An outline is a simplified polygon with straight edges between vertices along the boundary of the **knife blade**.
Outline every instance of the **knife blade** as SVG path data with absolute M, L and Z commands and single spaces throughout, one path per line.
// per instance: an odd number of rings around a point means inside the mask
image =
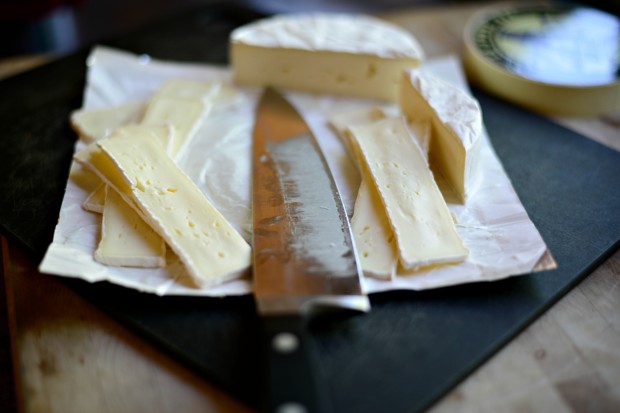
M 264 405 L 265 411 L 274 412 L 294 411 L 307 412 L 324 412 L 329 410 L 329 400 L 320 379 L 311 340 L 306 327 L 306 320 L 314 312 L 329 310 L 352 310 L 362 312 L 370 310 L 369 298 L 362 291 L 360 274 L 348 219 L 334 179 L 318 143 L 303 118 L 287 100 L 272 87 L 264 90 L 258 104 L 253 134 L 253 172 L 252 195 L 253 227 L 253 282 L 258 311 L 263 317 L 266 360 L 268 369 Z

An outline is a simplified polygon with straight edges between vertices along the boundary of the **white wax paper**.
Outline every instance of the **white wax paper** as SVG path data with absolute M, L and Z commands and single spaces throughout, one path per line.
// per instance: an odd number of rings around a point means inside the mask
M 401 270 L 392 281 L 384 281 L 365 277 L 364 288 L 367 293 L 401 289 L 421 290 L 479 281 L 490 281 L 533 272 L 547 251 L 546 245 L 519 200 L 488 139 L 485 135 L 483 139 L 480 177 L 477 188 L 466 205 L 448 204 L 457 221 L 457 229 L 471 254 L 464 263 L 437 267 L 408 274 Z M 85 211 L 80 205 L 99 182 L 94 175 L 73 163 L 54 238 L 40 266 L 42 272 L 64 276 L 81 278 L 92 282 L 105 281 L 161 295 L 188 295 L 221 296 L 251 293 L 250 276 L 215 287 L 200 289 L 188 284 L 185 269 L 171 252 L 166 267 L 157 269 L 129 268 L 107 266 L 94 261 L 93 256 L 99 235 L 100 215 Z M 251 165 L 250 152 L 255 103 L 260 91 L 255 88 L 237 88 L 225 103 L 214 108 L 194 137 L 176 159 L 179 166 L 194 180 L 209 199 L 247 240 L 251 241 L 251 220 L 250 199 Z M 165 79 L 186 78 L 222 81 L 232 87 L 229 67 L 156 61 L 147 56 L 138 56 L 108 48 L 96 47 L 87 61 L 88 69 L 83 108 L 100 108 L 148 98 Z M 341 142 L 327 124 L 327 117 L 333 112 L 357 107 L 380 106 L 389 112 L 397 112 L 396 105 L 376 101 L 288 92 L 287 96 L 305 118 L 322 146 L 339 187 L 347 211 L 351 216 L 360 178 Z M 426 62 L 422 68 L 467 90 L 467 85 L 458 59 L 452 55 Z M 85 145 L 78 141 L 76 151 Z M 547 268 L 554 265 L 552 258 Z

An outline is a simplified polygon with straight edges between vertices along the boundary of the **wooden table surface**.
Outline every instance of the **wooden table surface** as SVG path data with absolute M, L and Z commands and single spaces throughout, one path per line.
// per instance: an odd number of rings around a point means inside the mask
M 228 412 L 247 412 L 251 410 L 179 364 L 87 302 L 53 276 L 38 274 L 35 264 L 20 250 L 3 239 L 3 272 L 13 286 L 18 365 L 17 369 L 22 411 L 30 413 L 113 413 L 149 411 L 153 413 Z M 521 334 L 431 408 L 429 412 L 620 412 L 620 252 L 617 252 Z M 466 21 L 482 4 L 468 4 L 464 6 L 429 8 L 389 13 L 381 16 L 412 30 L 430 56 L 462 52 L 462 31 Z M 555 118 L 558 122 L 610 147 L 620 151 L 620 113 L 617 117 L 577 119 Z M 33 57 L 0 61 L 0 78 L 46 61 L 49 57 Z M 619 216 L 620 211 L 609 211 Z

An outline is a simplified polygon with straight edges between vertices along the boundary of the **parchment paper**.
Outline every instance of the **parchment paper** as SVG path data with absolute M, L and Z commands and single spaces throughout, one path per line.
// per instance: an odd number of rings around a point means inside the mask
M 247 240 L 251 241 L 251 220 L 250 199 L 251 165 L 250 152 L 255 103 L 260 90 L 253 88 L 237 88 L 232 85 L 229 67 L 156 61 L 147 56 L 138 56 L 105 47 L 96 47 L 87 60 L 88 69 L 83 108 L 101 108 L 138 100 L 147 100 L 163 80 L 179 77 L 219 81 L 235 89 L 227 100 L 213 109 L 197 133 L 176 158 L 177 163 L 198 185 L 210 200 Z M 533 272 L 543 257 L 550 257 L 544 242 L 519 200 L 488 139 L 483 136 L 481 167 L 477 188 L 466 205 L 448 204 L 457 221 L 457 229 L 471 254 L 462 264 L 437 267 L 409 274 L 401 271 L 391 282 L 364 277 L 364 290 L 369 293 L 400 289 L 421 290 L 479 281 L 490 281 Z M 100 215 L 85 211 L 80 205 L 99 182 L 95 176 L 73 163 L 53 240 L 40 266 L 41 272 L 84 279 L 91 282 L 106 281 L 142 291 L 163 295 L 186 295 L 219 296 L 246 294 L 251 292 L 250 276 L 213 288 L 199 289 L 184 281 L 188 275 L 174 254 L 169 254 L 167 267 L 159 269 L 125 268 L 102 265 L 92 259 L 99 235 Z M 347 211 L 351 216 L 360 178 L 343 145 L 327 124 L 327 117 L 333 112 L 357 107 L 380 106 L 388 112 L 398 112 L 395 105 L 376 101 L 288 92 L 287 96 L 304 116 L 322 146 L 339 187 Z M 467 85 L 458 59 L 452 55 L 426 62 L 422 68 L 467 90 Z M 546 268 L 552 268 L 555 264 L 551 258 Z M 75 150 L 80 150 L 84 144 L 78 141 Z

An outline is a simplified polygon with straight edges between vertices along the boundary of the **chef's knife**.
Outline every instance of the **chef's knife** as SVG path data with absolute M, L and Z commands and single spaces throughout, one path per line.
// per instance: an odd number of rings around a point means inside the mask
M 272 88 L 266 88 L 259 100 L 253 134 L 253 262 L 254 290 L 258 308 L 264 320 L 266 361 L 268 371 L 264 404 L 266 412 L 323 412 L 329 410 L 329 399 L 321 382 L 305 324 L 306 317 L 314 311 L 343 309 L 367 312 L 370 308 L 368 297 L 362 292 L 359 271 L 347 216 L 336 185 L 319 145 L 304 120 L 282 95 Z

